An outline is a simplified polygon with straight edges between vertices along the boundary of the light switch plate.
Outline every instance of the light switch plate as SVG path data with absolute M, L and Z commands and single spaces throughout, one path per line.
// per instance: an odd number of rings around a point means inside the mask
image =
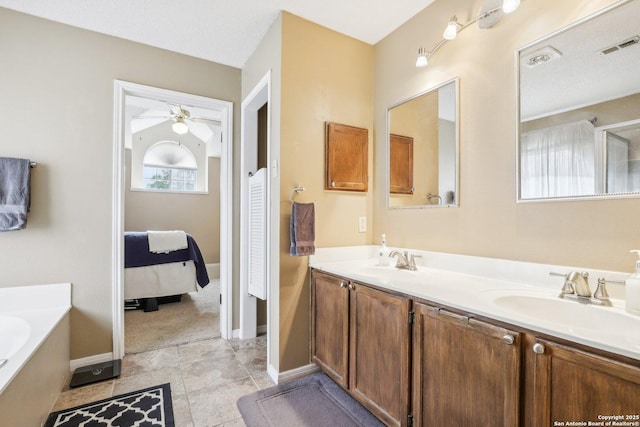
M 359 217 L 359 232 L 361 232 L 362 233 L 367 231 L 367 220 L 366 216 L 361 216 L 363 217 Z

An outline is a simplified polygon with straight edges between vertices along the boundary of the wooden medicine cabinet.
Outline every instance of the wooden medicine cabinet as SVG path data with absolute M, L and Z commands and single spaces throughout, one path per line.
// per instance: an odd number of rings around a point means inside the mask
M 390 193 L 397 194 L 413 194 L 414 190 L 413 181 L 413 137 L 390 134 Z
M 325 190 L 334 190 L 367 192 L 368 188 L 368 130 L 342 124 L 327 122 L 325 133 Z

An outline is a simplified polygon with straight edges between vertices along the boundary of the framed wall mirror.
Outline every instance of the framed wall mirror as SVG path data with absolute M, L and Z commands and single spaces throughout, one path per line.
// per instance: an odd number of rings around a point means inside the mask
M 387 177 L 387 206 L 391 208 L 412 208 L 451 207 L 458 206 L 458 133 L 458 78 L 442 83 L 442 84 L 392 106 L 387 109 Z
M 640 196 L 640 80 L 638 72 L 640 65 L 640 0 L 624 0 L 570 26 L 522 48 L 517 52 L 519 76 L 518 167 L 518 201 L 615 198 Z

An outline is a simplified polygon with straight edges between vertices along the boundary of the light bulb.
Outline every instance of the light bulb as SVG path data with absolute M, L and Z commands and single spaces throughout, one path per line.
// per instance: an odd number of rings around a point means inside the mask
M 175 123 L 172 124 L 172 130 L 176 133 L 181 135 L 186 134 L 189 130 L 189 128 L 182 117 L 177 117 Z
M 503 0 L 503 4 L 502 8 L 504 13 L 508 14 L 513 12 L 518 8 L 520 4 L 520 0 Z
M 443 33 L 443 38 L 447 40 L 451 40 L 455 39 L 457 35 L 458 27 L 457 18 L 454 16 L 449 22 L 446 27 Z
M 416 67 L 423 68 L 421 67 L 426 67 L 428 64 L 427 56 L 426 55 L 423 48 L 421 47 L 420 47 L 418 52 L 418 56 L 416 62 Z

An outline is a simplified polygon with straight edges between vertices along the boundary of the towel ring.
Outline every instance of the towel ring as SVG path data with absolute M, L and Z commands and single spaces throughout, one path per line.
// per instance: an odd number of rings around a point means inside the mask
M 293 188 L 290 193 L 290 202 L 293 203 L 295 195 L 296 195 L 301 192 L 305 191 L 307 190 L 303 187 L 301 186 L 297 186 Z

